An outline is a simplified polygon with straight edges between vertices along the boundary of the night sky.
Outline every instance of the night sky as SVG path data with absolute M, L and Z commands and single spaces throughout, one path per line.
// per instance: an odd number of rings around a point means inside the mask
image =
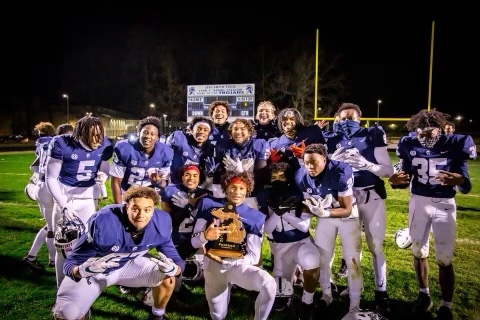
M 474 110 L 471 106 L 476 100 L 476 62 L 474 23 L 471 19 L 452 18 L 424 18 L 403 16 L 394 18 L 375 14 L 364 16 L 333 16 L 327 12 L 317 13 L 306 13 L 301 16 L 270 13 L 264 16 L 256 10 L 238 10 L 236 14 L 197 8 L 189 12 L 174 13 L 168 10 L 154 11 L 147 13 L 136 10 L 125 12 L 81 13 L 73 11 L 62 14 L 49 13 L 32 18 L 19 30 L 4 24 L 2 32 L 4 41 L 3 68 L 7 81 L 5 98 L 22 96 L 39 98 L 51 102 L 62 103 L 61 94 L 69 89 L 65 87 L 67 75 L 80 67 L 75 57 L 88 48 L 98 51 L 100 56 L 111 55 L 114 62 L 117 53 L 115 49 L 133 28 L 144 26 L 179 40 L 187 39 L 219 44 L 219 49 L 224 41 L 238 45 L 238 59 L 243 59 L 261 46 L 269 46 L 280 51 L 298 40 L 311 41 L 314 48 L 318 28 L 320 47 L 330 52 L 342 55 L 341 68 L 349 74 L 352 87 L 350 102 L 356 103 L 362 108 L 364 117 L 376 117 L 377 99 L 382 99 L 380 115 L 384 117 L 408 117 L 428 105 L 429 76 L 432 22 L 435 19 L 434 56 L 431 107 L 455 116 L 460 113 L 466 117 L 472 118 Z M 248 79 L 245 74 L 237 74 L 240 81 L 235 81 L 235 77 L 229 83 L 245 83 Z M 181 55 L 196 55 L 196 48 L 184 48 Z M 206 84 L 199 75 L 194 83 L 184 84 Z M 185 65 L 183 72 L 188 72 L 189 65 Z M 233 74 L 238 70 L 229 70 Z

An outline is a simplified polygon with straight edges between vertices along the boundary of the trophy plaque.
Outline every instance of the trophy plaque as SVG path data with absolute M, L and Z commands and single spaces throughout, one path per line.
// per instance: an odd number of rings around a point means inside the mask
M 219 208 L 212 211 L 212 215 L 220 220 L 220 226 L 228 226 L 229 233 L 223 234 L 217 240 L 213 241 L 213 246 L 208 250 L 208 254 L 212 254 L 221 258 L 243 258 L 245 250 L 245 242 L 246 232 L 241 221 L 239 220 L 239 216 L 236 212 L 236 205 L 230 202 L 226 202 L 223 208 Z

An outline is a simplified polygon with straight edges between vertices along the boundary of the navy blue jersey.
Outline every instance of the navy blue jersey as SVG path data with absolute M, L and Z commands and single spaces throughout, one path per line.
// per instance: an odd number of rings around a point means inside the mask
M 125 204 L 117 204 L 115 205 L 109 205 L 96 212 L 88 221 L 87 225 L 88 227 L 87 232 L 82 235 L 70 254 L 65 261 L 63 270 L 66 276 L 72 277 L 74 267 L 80 265 L 90 258 L 95 257 L 102 257 L 112 253 L 121 258 L 118 267 L 107 269 L 106 273 L 110 272 L 123 266 L 129 261 L 145 254 L 150 250 L 154 248 L 163 253 L 170 258 L 184 271 L 184 263 L 176 250 L 171 238 L 171 231 L 172 227 L 170 215 L 166 212 L 156 208 L 151 220 L 146 226 L 142 234 L 137 238 L 133 239 L 129 231 L 126 230 L 125 223 L 129 219 L 125 210 Z
M 387 147 L 386 135 L 382 127 L 374 126 L 375 127 L 361 128 L 353 135 L 349 137 L 343 134 L 339 133 L 325 138 L 326 142 L 326 146 L 329 154 L 333 154 L 338 148 L 342 147 L 346 149 L 354 148 L 358 149 L 360 154 L 367 160 L 372 163 L 377 164 L 374 153 L 375 148 L 380 147 Z M 372 186 L 378 183 L 381 178 L 367 170 L 363 170 L 353 169 L 354 175 L 355 177 L 354 186 L 359 188 Z
M 124 173 L 121 185 L 122 190 L 127 190 L 131 185 L 148 186 L 152 185 L 149 176 L 148 171 L 154 169 L 170 168 L 173 157 L 173 150 L 167 145 L 157 141 L 155 144 L 153 152 L 151 155 L 146 155 L 140 142 L 139 139 L 132 141 L 128 139 L 124 139 L 117 142 L 114 148 L 113 161 L 113 166 L 117 166 L 121 168 Z
M 303 203 L 302 205 L 303 196 L 302 192 L 294 185 L 290 186 L 290 187 L 279 190 L 276 188 L 271 188 L 273 187 L 263 189 L 258 192 L 257 197 L 259 207 L 268 212 L 268 207 L 267 200 L 280 197 L 285 200 L 291 196 L 295 196 L 295 208 L 291 210 L 294 211 L 295 216 L 299 218 L 301 217 L 303 210 Z M 277 243 L 290 243 L 299 241 L 311 236 L 309 231 L 304 232 L 296 228 L 289 228 L 287 229 L 282 226 L 282 230 L 277 230 L 277 228 L 272 231 L 273 240 Z
M 49 145 L 49 156 L 62 161 L 61 171 L 58 178 L 61 183 L 67 186 L 74 187 L 90 187 L 96 184 L 96 175 L 102 161 L 107 161 L 112 157 L 113 149 L 110 139 L 104 138 L 101 146 L 94 150 L 86 150 L 71 134 L 55 136 Z
M 197 198 L 205 194 L 212 196 L 213 195 L 212 191 L 198 187 L 194 190 L 188 190 L 184 185 L 180 183 L 181 184 L 170 184 L 165 187 L 160 193 L 162 201 L 168 203 L 173 212 L 172 213 L 174 216 L 176 212 L 180 212 L 184 208 L 180 208 L 174 205 L 171 199 L 172 199 L 173 195 L 181 192 L 185 194 L 190 198 Z M 182 221 L 178 226 L 174 224 L 172 234 L 172 238 L 175 245 L 178 245 L 185 242 L 185 241 L 190 240 L 194 225 L 194 221 L 197 211 L 196 207 L 189 213 L 191 214 Z
M 463 174 L 462 176 L 469 180 L 467 165 L 466 160 L 476 158 L 476 147 L 471 136 L 458 134 L 451 135 L 441 135 L 433 148 L 424 148 L 420 143 L 417 137 L 403 137 L 398 144 L 396 152 L 397 156 L 402 160 L 402 169 L 411 176 L 411 193 L 416 195 L 439 198 L 451 198 L 456 195 L 456 186 L 442 186 L 440 182 L 435 180 L 439 170 Z
M 47 160 L 49 145 L 51 141 L 54 138 L 51 136 L 42 136 L 37 139 L 35 145 L 36 143 L 36 149 L 35 153 L 37 157 L 38 161 L 38 165 L 39 179 L 41 181 L 45 181 L 46 164 Z
M 271 139 L 276 138 L 281 136 L 281 132 L 279 130 L 277 122 L 277 121 L 276 117 L 275 119 L 270 121 L 269 123 L 265 125 L 261 125 L 258 121 L 252 121 L 255 131 L 253 138 L 262 139 L 266 141 L 268 141 Z
M 236 205 L 236 212 L 239 216 L 242 226 L 245 230 L 247 235 L 249 234 L 253 234 L 259 237 L 263 237 L 263 228 L 265 220 L 265 215 L 259 211 L 252 208 L 244 204 Z M 208 227 L 216 218 L 211 213 L 214 209 L 223 208 L 227 199 L 222 199 L 209 197 L 205 197 L 200 200 L 197 209 L 196 219 L 205 219 Z M 207 250 L 214 243 L 210 240 L 206 245 Z
M 310 126 L 306 126 L 300 127 L 295 137 L 291 139 L 284 134 L 277 138 L 272 139 L 269 141 L 270 149 L 274 149 L 278 151 L 283 154 L 283 155 L 279 161 L 283 161 L 288 162 L 295 171 L 300 165 L 297 158 L 293 154 L 289 147 L 293 145 L 298 145 L 304 142 L 305 146 L 318 143 L 320 144 L 324 144 L 325 140 L 322 133 L 322 129 L 316 125 L 312 125 Z
M 228 142 L 230 140 L 230 136 L 228 130 L 229 125 L 230 125 L 228 121 L 223 124 L 224 125 L 218 126 L 216 125 L 211 131 L 209 138 L 211 144 L 217 147 L 225 146 Z
M 171 173 L 171 183 L 176 184 L 181 182 L 181 170 L 184 165 L 195 165 L 200 166 L 203 171 L 204 158 L 214 156 L 214 147 L 208 139 L 201 147 L 198 147 L 196 141 L 192 135 L 187 135 L 181 130 L 177 130 L 170 135 L 167 140 L 167 145 L 170 145 L 173 150 L 173 161 L 170 169 Z
M 334 199 L 338 200 L 338 195 L 351 192 L 354 182 L 354 178 L 352 168 L 347 164 L 343 162 L 328 159 L 324 170 L 318 177 L 311 177 L 303 166 L 296 173 L 295 180 L 298 187 L 303 194 L 305 200 L 310 197 L 318 198 L 319 197 L 324 198 L 331 193 Z

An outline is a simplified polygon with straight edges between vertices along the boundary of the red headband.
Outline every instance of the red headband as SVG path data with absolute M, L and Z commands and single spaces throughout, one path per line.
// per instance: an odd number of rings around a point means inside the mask
M 183 174 L 184 173 L 189 170 L 193 170 L 197 172 L 199 175 L 200 173 L 199 168 L 197 166 L 193 165 L 190 165 L 184 168 L 186 169 L 183 170 Z
M 229 185 L 234 183 L 239 184 L 245 184 L 243 185 L 248 186 L 247 182 L 243 179 L 238 177 L 233 177 L 235 178 L 232 178 L 228 184 Z

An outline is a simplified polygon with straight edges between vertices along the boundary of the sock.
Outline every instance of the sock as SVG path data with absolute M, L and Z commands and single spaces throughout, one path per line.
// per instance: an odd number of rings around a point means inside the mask
M 49 261 L 54 263 L 55 261 L 56 247 L 55 249 L 54 242 L 54 238 L 46 238 L 46 243 L 49 255 Z
M 44 228 L 43 228 L 39 230 L 33 242 L 30 250 L 28 254 L 29 256 L 33 256 L 36 257 L 41 247 L 45 241 L 47 232 Z
M 161 316 L 165 314 L 165 309 L 158 309 L 153 306 L 152 307 L 152 311 L 153 315 L 157 316 Z
M 429 288 L 421 288 L 420 287 L 419 292 L 425 293 L 429 295 Z
M 454 302 L 450 302 L 444 301 L 442 298 L 441 302 L 441 306 L 445 306 L 451 309 L 452 309 L 453 303 Z
M 303 293 L 302 298 L 302 302 L 308 304 L 312 304 L 313 302 L 314 293 L 310 293 L 304 290 Z

